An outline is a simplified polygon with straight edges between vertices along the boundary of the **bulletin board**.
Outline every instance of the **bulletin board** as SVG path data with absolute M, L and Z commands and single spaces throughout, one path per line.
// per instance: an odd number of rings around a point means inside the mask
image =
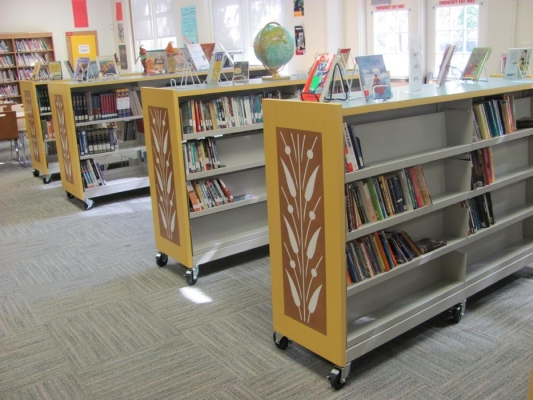
M 66 32 L 66 39 L 68 55 L 68 59 L 72 67 L 74 67 L 77 58 L 82 57 L 88 57 L 92 60 L 96 60 L 96 57 L 99 56 L 97 33 L 97 31 L 77 31 L 73 32 Z

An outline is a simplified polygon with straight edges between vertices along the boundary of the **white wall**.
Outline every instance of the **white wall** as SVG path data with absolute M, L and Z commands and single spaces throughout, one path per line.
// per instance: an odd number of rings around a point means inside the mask
M 113 33 L 114 7 L 112 11 L 109 0 L 87 0 L 89 28 L 74 28 L 71 0 L 0 0 L 2 4 L 1 9 L 1 21 L 0 29 L 2 33 L 21 32 L 52 32 L 54 41 L 56 60 L 64 61 L 68 59 L 65 36 L 66 32 L 74 31 L 97 30 L 99 51 L 101 56 L 115 53 Z

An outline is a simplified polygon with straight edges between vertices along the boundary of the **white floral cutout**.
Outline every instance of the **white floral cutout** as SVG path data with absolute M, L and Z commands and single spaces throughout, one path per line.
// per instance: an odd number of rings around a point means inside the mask
M 154 164 L 157 205 L 160 224 L 160 234 L 167 239 L 179 245 L 179 236 L 177 220 L 176 194 L 173 177 L 172 155 L 171 146 L 168 116 L 168 110 L 164 108 L 149 106 L 150 123 L 150 127 L 152 142 L 152 153 Z
M 26 110 L 26 114 L 28 115 L 29 127 L 28 133 L 32 146 L 31 145 L 33 157 L 36 162 L 40 162 L 40 155 L 39 148 L 37 140 L 35 125 L 35 121 L 33 113 L 33 106 L 30 93 L 27 89 L 25 92 Z
M 55 95 L 54 99 L 56 107 L 56 115 L 58 123 L 59 134 L 60 140 L 60 148 L 63 160 L 63 163 L 65 179 L 72 184 L 74 184 L 72 174 L 72 161 L 70 156 L 68 136 L 66 127 L 65 114 L 63 99 L 62 95 Z M 62 176 L 63 179 L 63 173 Z

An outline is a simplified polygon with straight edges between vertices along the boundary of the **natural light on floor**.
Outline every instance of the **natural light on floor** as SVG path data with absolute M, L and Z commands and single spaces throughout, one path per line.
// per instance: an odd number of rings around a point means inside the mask
M 184 297 L 194 303 L 198 304 L 202 304 L 209 303 L 213 301 L 210 297 L 201 292 L 201 290 L 197 288 L 191 287 L 185 287 L 180 289 L 180 291 Z

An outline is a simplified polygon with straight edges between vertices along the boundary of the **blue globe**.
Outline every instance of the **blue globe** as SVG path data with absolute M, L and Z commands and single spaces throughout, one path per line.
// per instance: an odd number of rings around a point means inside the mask
M 271 72 L 274 77 L 279 77 L 279 70 L 290 61 L 294 54 L 295 48 L 295 42 L 294 38 L 289 31 L 276 22 L 271 22 L 259 31 L 254 40 L 253 46 L 256 57 L 260 60 L 267 70 Z

